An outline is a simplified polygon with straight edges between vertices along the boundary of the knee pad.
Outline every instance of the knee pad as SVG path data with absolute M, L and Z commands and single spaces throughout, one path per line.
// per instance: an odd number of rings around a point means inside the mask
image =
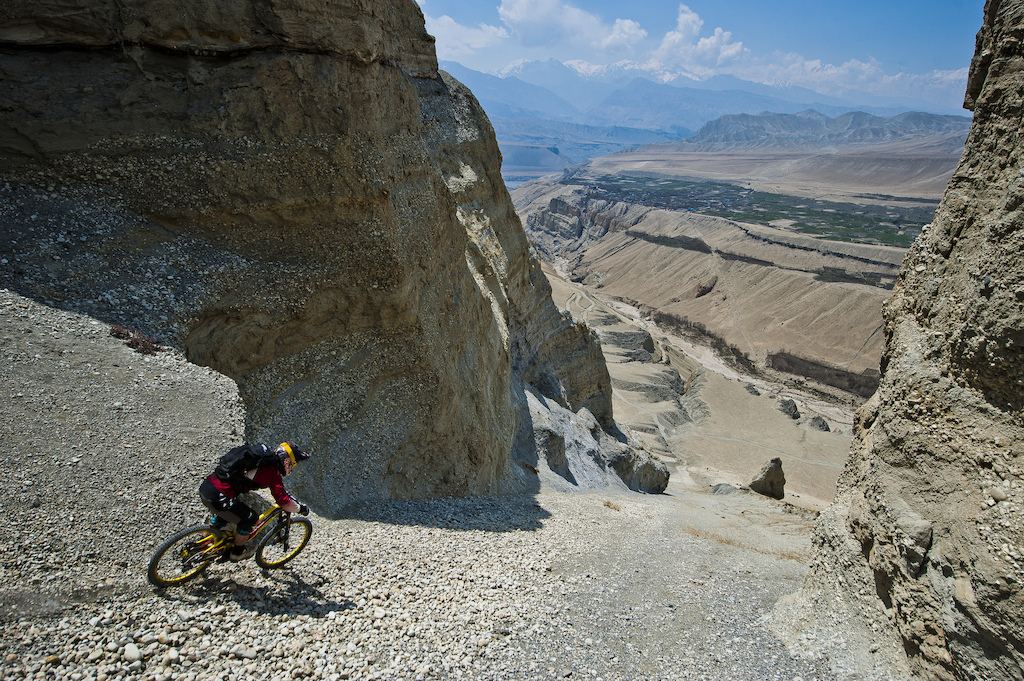
M 248 509 L 249 511 L 248 515 L 239 521 L 236 526 L 236 533 L 247 536 L 251 534 L 255 524 L 258 519 L 258 515 L 250 509 Z

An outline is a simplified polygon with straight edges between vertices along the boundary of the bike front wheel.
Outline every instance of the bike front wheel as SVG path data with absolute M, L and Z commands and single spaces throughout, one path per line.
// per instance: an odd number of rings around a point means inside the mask
M 312 524 L 307 518 L 291 518 L 290 522 L 281 521 L 265 535 L 259 539 L 258 547 L 255 554 L 255 561 L 261 567 L 267 569 L 279 568 L 300 553 L 308 542 L 312 532 Z
M 221 555 L 226 545 L 224 541 L 218 538 L 209 525 L 198 525 L 180 531 L 167 540 L 155 553 L 149 564 L 147 575 L 151 584 L 158 587 L 166 587 L 181 584 L 199 575 L 212 562 Z

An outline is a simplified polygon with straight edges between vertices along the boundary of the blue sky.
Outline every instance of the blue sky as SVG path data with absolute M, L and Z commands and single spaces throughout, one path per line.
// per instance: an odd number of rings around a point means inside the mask
M 604 0 L 419 0 L 430 33 L 437 38 L 438 59 L 456 61 L 476 70 L 498 73 L 516 60 L 553 58 L 585 65 L 603 66 L 628 62 L 667 79 L 679 75 L 700 79 L 728 73 L 751 81 L 797 85 L 841 97 L 864 93 L 882 97 L 910 97 L 957 109 L 962 101 L 976 33 L 982 24 L 984 0 L 857 0 L 849 3 L 818 0 L 647 0 L 632 2 Z

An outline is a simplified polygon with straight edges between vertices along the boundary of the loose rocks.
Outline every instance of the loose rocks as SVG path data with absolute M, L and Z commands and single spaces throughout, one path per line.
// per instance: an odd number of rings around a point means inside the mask
M 584 679 L 828 678 L 817 661 L 794 658 L 760 621 L 778 597 L 797 589 L 806 567 L 796 560 L 680 532 L 680 523 L 666 512 L 670 496 L 594 493 L 376 502 L 350 506 L 337 522 L 315 516 L 311 544 L 284 570 L 261 572 L 252 561 L 212 565 L 202 577 L 178 589 L 154 590 L 145 580 L 145 567 L 155 547 L 176 529 L 205 519 L 196 484 L 226 447 L 239 440 L 240 412 L 232 383 L 170 351 L 144 357 L 126 347 L 101 324 L 0 291 L 1 393 L 8 398 L 4 438 L 14 456 L 0 457 L 0 473 L 11 485 L 7 530 L 0 538 L 0 654 L 4 678 L 203 680 L 230 677 L 267 679 L 533 679 L 565 673 Z M 29 505 L 39 496 L 43 512 Z

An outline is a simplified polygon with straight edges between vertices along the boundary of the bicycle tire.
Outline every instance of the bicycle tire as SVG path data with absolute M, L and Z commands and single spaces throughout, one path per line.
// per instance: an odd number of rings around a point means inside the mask
M 287 540 L 282 536 L 286 525 L 283 521 L 279 521 L 270 531 L 260 538 L 255 555 L 255 562 L 264 569 L 272 569 L 279 568 L 299 554 L 307 544 L 312 533 L 312 523 L 306 518 L 300 517 L 291 519 Z
M 178 585 L 194 578 L 204 571 L 214 560 L 221 556 L 226 545 L 219 540 L 210 525 L 203 524 L 183 529 L 171 537 L 157 549 L 148 566 L 147 576 L 150 583 L 160 588 Z

